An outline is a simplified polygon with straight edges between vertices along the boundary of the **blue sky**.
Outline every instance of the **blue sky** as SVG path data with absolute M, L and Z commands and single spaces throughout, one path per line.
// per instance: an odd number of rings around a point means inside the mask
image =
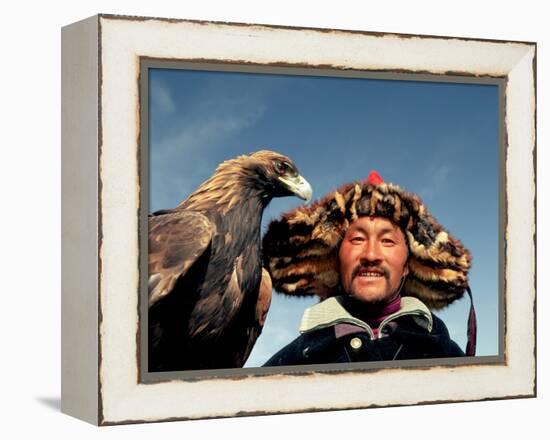
M 290 156 L 313 187 L 315 200 L 344 183 L 364 178 L 375 168 L 384 179 L 420 195 L 437 220 L 471 251 L 473 259 L 470 281 L 478 318 L 478 355 L 498 355 L 498 89 L 496 85 L 429 82 L 197 71 L 174 69 L 150 69 L 149 83 L 150 113 L 150 210 L 174 207 L 210 176 L 221 161 L 261 149 L 270 149 Z M 297 328 L 304 309 L 318 301 L 314 298 L 290 298 L 274 293 L 271 308 L 263 331 L 246 366 L 260 366 L 273 354 L 297 336 Z M 465 348 L 469 300 L 465 297 L 446 309 L 435 313 L 444 320 L 454 340 Z M 302 203 L 298 198 L 274 199 L 264 212 L 262 228 L 272 219 Z

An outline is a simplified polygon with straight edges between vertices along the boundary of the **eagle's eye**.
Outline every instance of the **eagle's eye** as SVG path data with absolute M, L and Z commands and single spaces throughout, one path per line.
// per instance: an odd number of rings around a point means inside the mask
M 285 162 L 277 161 L 275 162 L 275 166 L 276 172 L 280 175 L 286 174 L 285 173 L 289 167 L 287 163 Z

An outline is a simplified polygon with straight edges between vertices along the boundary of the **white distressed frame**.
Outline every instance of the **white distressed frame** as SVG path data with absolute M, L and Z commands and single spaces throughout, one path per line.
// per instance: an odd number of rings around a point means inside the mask
M 63 40 L 87 50 L 64 51 L 64 170 L 71 168 L 82 145 L 95 146 L 99 161 L 86 169 L 98 172 L 95 182 L 98 200 L 88 202 L 97 208 L 97 234 L 89 238 L 85 229 L 72 245 L 74 249 L 86 244 L 98 247 L 63 260 L 63 330 L 63 411 L 97 424 L 108 424 L 346 408 L 534 396 L 536 392 L 535 321 L 535 130 L 535 44 L 529 43 L 488 41 L 337 31 L 106 16 L 98 16 L 64 28 Z M 501 365 L 444 366 L 330 374 L 315 373 L 302 375 L 282 374 L 189 381 L 176 380 L 145 384 L 139 383 L 137 335 L 139 330 L 138 303 L 139 265 L 138 215 L 139 209 L 139 89 L 140 57 L 160 59 L 309 66 L 378 71 L 398 71 L 507 77 L 505 102 L 507 201 L 505 309 L 505 363 Z M 90 305 L 90 294 L 78 293 L 78 284 L 68 273 L 96 254 L 97 303 Z M 97 98 L 77 103 L 80 79 L 70 75 L 70 69 L 96 69 Z M 69 193 L 75 177 L 67 172 L 64 181 L 64 234 L 78 215 L 78 193 Z M 97 113 L 96 137 L 90 140 L 90 133 L 79 122 L 73 107 L 88 115 Z M 80 315 L 90 313 L 99 328 L 81 328 L 82 321 L 74 318 L 77 309 Z

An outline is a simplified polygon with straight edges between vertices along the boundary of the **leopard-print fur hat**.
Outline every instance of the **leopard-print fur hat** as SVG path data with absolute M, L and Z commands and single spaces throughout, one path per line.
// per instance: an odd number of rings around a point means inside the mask
M 282 215 L 279 219 L 271 222 L 263 239 L 263 252 L 264 264 L 271 276 L 274 288 L 281 293 L 302 296 L 316 295 L 323 299 L 341 293 L 338 269 L 338 249 L 350 223 L 362 216 L 380 216 L 388 218 L 401 227 L 406 237 L 409 250 L 409 273 L 403 287 L 404 294 L 417 297 L 433 310 L 441 309 L 462 296 L 468 285 L 468 273 L 471 266 L 471 255 L 461 242 L 449 234 L 429 212 L 419 197 L 402 189 L 396 185 L 384 182 L 374 170 L 365 181 L 344 185 L 334 192 L 308 206 L 302 206 Z

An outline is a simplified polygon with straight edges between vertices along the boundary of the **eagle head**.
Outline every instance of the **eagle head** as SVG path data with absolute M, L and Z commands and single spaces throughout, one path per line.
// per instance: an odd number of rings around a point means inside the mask
M 253 200 L 259 200 L 264 207 L 275 197 L 282 197 L 295 195 L 307 201 L 311 200 L 312 190 L 310 185 L 299 173 L 295 164 L 288 157 L 272 151 L 262 150 L 247 155 L 243 155 L 225 161 L 219 164 L 214 174 L 186 199 L 178 205 L 178 209 L 186 209 L 204 212 L 213 209 L 220 209 L 223 214 L 243 203 Z
M 253 184 L 263 195 L 266 198 L 282 197 L 295 195 L 303 200 L 310 201 L 312 194 L 312 190 L 311 186 L 305 178 L 301 176 L 296 166 L 291 159 L 279 153 L 267 150 L 263 150 L 252 153 L 243 160 L 245 164 L 244 168 L 248 171 L 248 176 Z

